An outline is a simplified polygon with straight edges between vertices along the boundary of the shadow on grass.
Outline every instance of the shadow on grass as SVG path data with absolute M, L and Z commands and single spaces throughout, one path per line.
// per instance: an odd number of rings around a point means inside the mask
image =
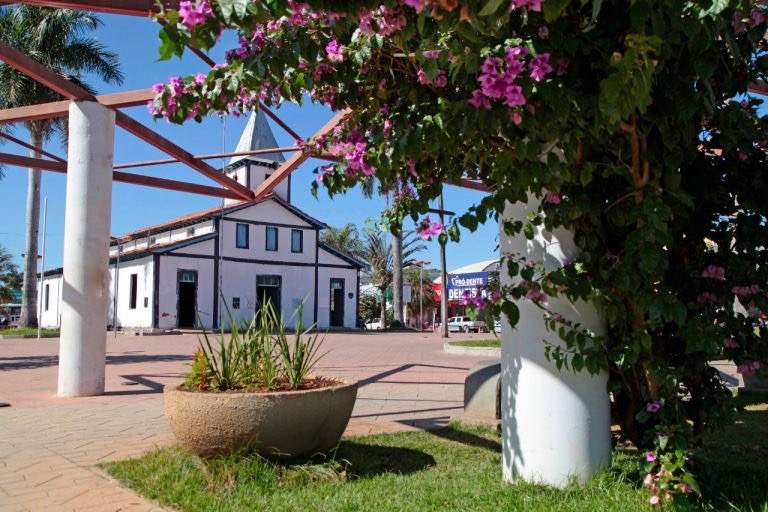
M 398 447 L 369 445 L 352 441 L 342 441 L 335 453 L 334 459 L 341 461 L 345 461 L 349 463 L 347 470 L 352 478 L 369 478 L 388 473 L 403 475 L 415 473 L 435 466 L 436 462 L 432 456 L 422 451 L 414 449 Z
M 765 462 L 768 456 L 768 395 L 746 395 L 738 397 L 739 406 L 744 407 L 757 404 L 758 407 L 740 411 L 736 424 L 723 431 L 713 434 L 706 442 L 700 460 L 700 471 L 698 476 L 704 500 L 717 509 L 730 508 L 737 510 L 768 510 L 768 466 Z
M 492 440 L 470 432 L 455 429 L 450 427 L 427 431 L 431 434 L 437 437 L 462 444 L 486 449 L 491 451 L 500 453 L 502 448 L 499 441 Z

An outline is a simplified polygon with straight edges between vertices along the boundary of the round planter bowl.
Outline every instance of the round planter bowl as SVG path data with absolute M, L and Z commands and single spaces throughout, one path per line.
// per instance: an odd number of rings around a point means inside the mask
M 219 393 L 182 390 L 181 385 L 168 385 L 164 389 L 165 415 L 178 442 L 191 453 L 205 458 L 228 454 L 238 451 L 255 451 L 263 456 L 273 458 L 301 457 L 329 451 L 336 446 L 350 419 L 357 392 L 358 382 L 339 379 L 339 385 L 315 389 L 264 393 L 227 392 Z

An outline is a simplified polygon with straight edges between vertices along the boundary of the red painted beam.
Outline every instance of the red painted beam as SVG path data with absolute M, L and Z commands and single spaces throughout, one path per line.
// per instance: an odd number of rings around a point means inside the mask
M 463 188 L 471 189 L 484 192 L 492 192 L 491 188 L 485 184 L 480 182 L 474 181 L 464 178 L 463 177 L 459 183 L 448 183 L 451 185 L 457 186 Z
M 70 100 L 61 101 L 0 110 L 0 123 L 12 123 L 42 119 L 61 117 L 68 115 Z M 96 96 L 95 99 L 102 105 L 113 108 L 132 107 L 146 104 L 146 102 L 156 97 L 150 88 L 116 93 Z
M 759 80 L 756 82 L 748 85 L 748 92 L 761 95 L 768 95 L 768 85 L 764 80 Z
M 30 144 L 27 143 L 8 134 L 0 132 L 0 137 L 4 138 L 21 146 L 34 151 L 42 155 L 52 159 L 56 161 L 61 162 L 66 164 L 66 160 L 58 156 L 39 148 L 36 148 Z
M 147 186 L 182 192 L 186 192 L 222 198 L 241 199 L 239 195 L 228 189 L 147 176 L 133 174 L 117 171 L 113 171 L 113 181 Z M 23 168 L 33 168 L 67 174 L 67 162 L 52 161 L 5 153 L 0 153 L 0 163 Z
M 70 1 L 62 0 L 18 0 L 16 1 L 2 1 L 0 4 L 6 4 L 17 3 L 35 6 L 54 7 L 114 14 L 137 16 L 147 17 L 154 13 L 159 12 L 157 6 L 158 0 L 74 0 Z M 178 8 L 179 0 L 162 0 L 162 4 L 167 8 Z
M 196 170 L 207 177 L 233 191 L 242 199 L 249 200 L 253 198 L 253 194 L 251 190 L 225 175 L 208 164 L 197 159 L 192 155 L 177 145 L 136 121 L 122 112 L 116 111 L 116 124 L 120 127 L 181 162 Z
M 296 168 L 307 160 L 312 157 L 312 153 L 298 151 L 285 162 L 267 179 L 257 188 L 254 194 L 254 200 L 258 200 L 262 199 L 272 192 L 275 187 L 292 173 Z M 345 110 L 339 112 L 314 135 L 313 138 L 318 138 L 328 133 L 335 127 L 349 114 L 349 110 Z

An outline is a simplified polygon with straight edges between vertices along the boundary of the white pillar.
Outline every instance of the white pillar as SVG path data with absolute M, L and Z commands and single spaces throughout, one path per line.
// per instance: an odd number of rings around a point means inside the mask
M 572 480 L 587 481 L 596 471 L 610 463 L 611 453 L 609 396 L 606 388 L 607 374 L 591 375 L 585 371 L 577 373 L 564 368 L 560 371 L 545 356 L 543 338 L 554 344 L 562 344 L 557 334 L 547 331 L 541 309 L 526 299 L 517 302 L 520 312 L 520 319 L 516 329 L 512 330 L 502 314 L 502 399 L 503 476 L 506 481 L 527 480 L 563 487 Z M 567 258 L 574 259 L 578 254 L 571 232 L 561 229 L 550 234 L 540 225 L 533 240 L 527 240 L 523 234 L 513 237 L 507 236 L 501 227 L 501 255 L 518 253 L 530 260 L 543 261 L 547 271 L 556 268 Z M 604 322 L 590 304 L 582 302 L 572 303 L 560 297 L 548 301 L 550 309 L 566 318 L 576 321 L 598 333 L 606 332 Z M 524 220 L 529 212 L 537 210 L 540 201 L 530 195 L 528 203 L 508 204 L 501 220 Z M 513 282 L 501 266 L 502 283 L 508 285 Z
M 69 143 L 66 193 L 61 325 L 58 396 L 71 397 L 98 395 L 104 392 L 105 359 L 106 345 L 107 281 L 111 208 L 115 113 L 95 102 L 72 102 L 69 112 Z

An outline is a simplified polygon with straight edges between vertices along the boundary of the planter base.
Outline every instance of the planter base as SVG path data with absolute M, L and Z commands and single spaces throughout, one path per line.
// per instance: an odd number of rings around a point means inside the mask
M 169 385 L 164 389 L 165 413 L 173 432 L 180 444 L 191 453 L 203 457 L 214 457 L 240 451 L 254 451 L 265 457 L 276 458 L 301 457 L 329 451 L 337 445 L 350 419 L 357 392 L 357 382 L 342 381 L 339 385 L 316 389 L 266 393 L 223 392 L 200 392 L 183 390 L 180 385 Z

